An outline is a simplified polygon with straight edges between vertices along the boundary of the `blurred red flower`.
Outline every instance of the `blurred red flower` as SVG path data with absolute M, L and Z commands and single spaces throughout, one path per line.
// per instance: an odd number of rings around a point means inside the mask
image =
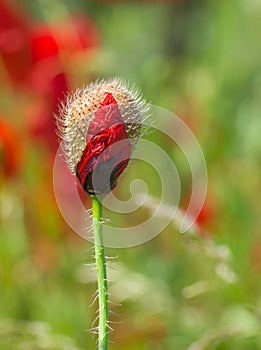
M 94 21 L 83 15 L 74 14 L 65 19 L 52 23 L 40 22 L 33 22 L 19 11 L 18 7 L 12 6 L 8 1 L 0 0 L 0 53 L 6 70 L 10 79 L 15 85 L 31 81 L 31 75 L 36 76 L 32 71 L 36 68 L 35 64 L 48 58 L 52 58 L 57 62 L 40 66 L 42 75 L 50 75 L 49 71 L 50 65 L 55 66 L 60 65 L 60 71 L 64 71 L 61 67 L 60 57 L 65 56 L 66 60 L 70 60 L 76 54 L 80 52 L 87 52 L 98 47 L 99 39 L 98 29 Z
M 50 24 L 42 23 L 37 23 L 33 25 L 31 32 L 31 45 L 33 66 L 28 80 L 30 87 L 39 94 L 42 103 L 36 105 L 34 109 L 37 114 L 29 116 L 31 120 L 30 129 L 33 135 L 43 140 L 54 153 L 58 146 L 53 115 L 57 113 L 58 105 L 64 99 L 69 88 L 65 64 L 69 61 L 74 59 L 76 54 L 80 52 L 85 53 L 98 47 L 98 30 L 94 22 L 86 17 L 78 15 L 74 15 L 64 20 Z
M 18 136 L 17 132 L 10 123 L 7 123 L 4 119 L 0 117 L 0 151 L 1 171 L 1 175 L 6 178 L 16 175 L 20 165 L 21 161 L 21 147 L 19 142 L 18 144 Z M 19 144 L 19 147 L 16 145 Z
M 199 214 L 196 219 L 195 223 L 203 230 L 212 228 L 212 225 L 214 225 L 218 217 L 218 208 L 217 201 L 212 193 L 210 194 L 208 193 L 204 203 Z M 184 199 L 182 207 L 183 207 L 185 211 L 188 207 L 190 200 L 190 196 L 188 196 Z
M 54 154 L 58 148 L 58 144 L 56 132 L 56 128 L 54 114 L 58 113 L 58 106 L 60 102 L 64 99 L 68 90 L 68 85 L 66 79 L 65 73 L 59 73 L 50 80 L 49 85 L 49 89 L 46 90 L 44 95 L 39 97 L 34 104 L 30 105 L 30 109 L 28 110 L 27 114 L 29 125 L 29 130 L 32 137 L 44 143 L 52 152 Z
M 5 0 L 0 0 L 0 54 L 2 58 L 3 66 L 11 83 L 14 88 L 19 88 L 19 93 L 30 97 L 30 104 L 25 112 L 27 125 L 30 133 L 34 140 L 42 142 L 54 155 L 58 146 L 57 138 L 55 130 L 54 115 L 57 111 L 59 103 L 64 99 L 69 88 L 70 74 L 70 66 L 75 61 L 79 54 L 84 55 L 84 63 L 89 53 L 94 51 L 99 45 L 99 31 L 94 21 L 81 14 L 73 14 L 61 20 L 49 23 L 36 21 L 23 14 L 15 5 Z M 12 155 L 8 161 L 12 164 Z M 11 169 L 11 165 L 7 166 Z
M 215 218 L 216 211 L 214 208 L 213 202 L 207 199 L 206 200 L 196 220 L 197 224 L 204 227 L 210 225 Z
M 32 28 L 32 36 L 31 40 L 32 58 L 34 63 L 47 58 L 66 54 L 68 59 L 72 58 L 78 52 L 94 49 L 98 48 L 99 36 L 97 27 L 93 21 L 85 16 L 74 15 L 68 18 L 68 19 L 52 23 L 36 23 Z
M 15 84 L 21 84 L 26 79 L 31 66 L 31 60 L 30 43 L 28 22 L 19 11 L 8 2 L 0 0 L 0 53 L 9 78 Z

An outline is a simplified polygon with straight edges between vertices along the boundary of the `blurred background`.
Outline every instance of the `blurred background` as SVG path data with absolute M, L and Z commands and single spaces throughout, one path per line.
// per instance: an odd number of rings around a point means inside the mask
M 201 213 L 197 219 L 199 240 L 192 240 L 181 237 L 173 222 L 155 239 L 139 247 L 119 250 L 107 249 L 107 255 L 118 256 L 115 262 L 116 270 L 110 270 L 111 286 L 111 319 L 114 330 L 110 336 L 110 349 L 140 350 L 185 349 L 193 350 L 208 349 L 261 349 L 260 325 L 261 313 L 260 275 L 261 271 L 261 195 L 260 168 L 261 154 L 261 123 L 260 112 L 261 90 L 261 4 L 260 0 L 200 1 L 188 0 L 127 2 L 119 1 L 20 0 L 16 1 L 0 0 L 0 198 L 0 349 L 69 349 L 95 349 L 95 337 L 88 332 L 96 316 L 97 302 L 91 306 L 96 288 L 95 278 L 85 263 L 92 262 L 91 244 L 78 237 L 65 223 L 55 202 L 52 183 L 53 162 L 58 145 L 53 114 L 57 112 L 58 101 L 64 99 L 64 93 L 98 78 L 120 76 L 136 84 L 142 89 L 146 98 L 154 104 L 170 110 L 184 120 L 199 140 L 207 162 L 209 179 L 207 198 Z M 190 197 L 191 176 L 181 151 L 163 135 L 155 133 L 152 137 L 172 158 L 179 172 L 182 188 L 180 207 L 185 209 Z M 122 180 L 117 190 L 119 194 L 129 196 L 129 189 Z M 148 176 L 150 185 L 154 190 L 157 186 L 153 176 Z M 149 209 L 144 207 L 139 219 L 147 217 Z M 128 215 L 121 219 L 128 226 Z M 152 191 L 156 199 L 159 193 Z

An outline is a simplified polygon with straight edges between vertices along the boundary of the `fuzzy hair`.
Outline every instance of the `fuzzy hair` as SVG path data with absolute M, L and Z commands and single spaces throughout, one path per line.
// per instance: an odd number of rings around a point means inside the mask
M 77 164 L 80 160 L 83 152 L 86 146 L 86 137 L 89 125 L 94 118 L 97 110 L 103 101 L 107 93 L 111 93 L 117 102 L 120 112 L 125 124 L 126 130 L 130 143 L 134 147 L 141 134 L 143 129 L 142 125 L 149 116 L 150 105 L 144 99 L 139 89 L 120 78 L 112 78 L 108 80 L 99 80 L 89 85 L 75 91 L 72 95 L 68 95 L 66 101 L 60 104 L 59 113 L 56 117 L 57 123 L 57 133 L 61 140 L 61 144 L 68 164 L 71 171 L 74 172 Z

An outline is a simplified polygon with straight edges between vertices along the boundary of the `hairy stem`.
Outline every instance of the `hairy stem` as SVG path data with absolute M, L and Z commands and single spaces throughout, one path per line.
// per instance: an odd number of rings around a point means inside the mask
M 98 337 L 98 350 L 108 350 L 108 293 L 107 280 L 106 265 L 103 241 L 102 224 L 101 220 L 102 216 L 102 205 L 95 195 L 91 197 L 92 201 L 93 223 L 93 235 L 95 251 L 95 256 L 97 272 L 98 288 L 99 314 Z

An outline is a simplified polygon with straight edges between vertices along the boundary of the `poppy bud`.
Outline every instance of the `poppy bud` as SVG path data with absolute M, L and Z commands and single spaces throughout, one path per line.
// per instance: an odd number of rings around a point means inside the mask
M 142 128 L 142 124 L 148 115 L 149 105 L 140 95 L 136 88 L 130 88 L 125 82 L 117 78 L 106 81 L 97 81 L 82 89 L 77 90 L 73 95 L 69 95 L 65 103 L 61 105 L 59 114 L 57 118 L 58 130 L 69 167 L 77 176 L 83 189 L 90 195 L 104 195 L 108 193 L 116 186 L 118 178 L 127 166 L 136 143 L 141 134 Z

